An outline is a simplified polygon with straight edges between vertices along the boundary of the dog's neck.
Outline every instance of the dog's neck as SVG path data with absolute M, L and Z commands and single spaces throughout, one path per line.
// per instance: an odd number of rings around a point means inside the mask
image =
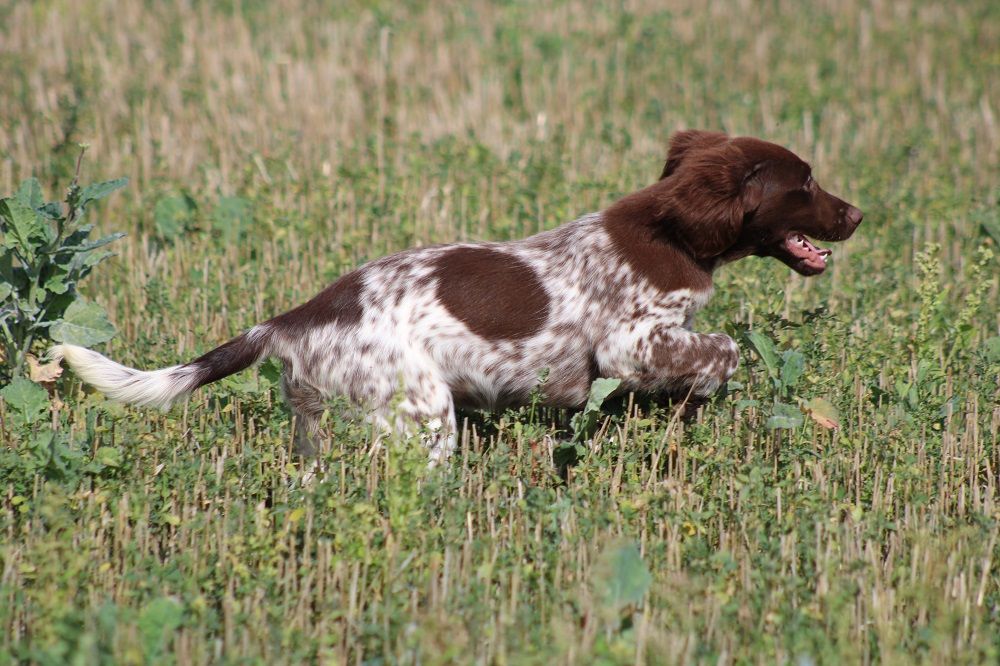
M 602 213 L 603 224 L 610 237 L 615 252 L 636 272 L 644 277 L 655 287 L 665 292 L 688 289 L 694 292 L 710 291 L 712 287 L 712 273 L 717 263 L 713 260 L 698 260 L 682 240 L 672 236 L 668 222 L 664 222 L 664 213 L 659 202 L 649 196 L 641 197 L 630 195 L 618 201 Z

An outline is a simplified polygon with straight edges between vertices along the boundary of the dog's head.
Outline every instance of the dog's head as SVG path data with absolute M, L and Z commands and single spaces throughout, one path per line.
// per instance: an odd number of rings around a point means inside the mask
M 773 256 L 803 275 L 815 275 L 824 271 L 831 251 L 817 246 L 808 237 L 821 241 L 841 241 L 850 237 L 861 222 L 863 215 L 859 209 L 824 191 L 813 178 L 810 166 L 790 151 L 775 144 L 748 137 L 730 138 L 726 134 L 698 131 L 683 131 L 674 135 L 658 188 L 661 196 L 661 215 L 668 225 L 670 235 L 683 245 L 699 260 L 725 263 L 750 255 Z

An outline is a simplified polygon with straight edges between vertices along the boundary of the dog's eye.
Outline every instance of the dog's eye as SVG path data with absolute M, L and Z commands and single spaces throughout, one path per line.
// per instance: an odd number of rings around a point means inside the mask
M 813 176 L 809 175 L 806 180 L 802 187 L 802 189 L 806 191 L 812 191 L 814 184 Z

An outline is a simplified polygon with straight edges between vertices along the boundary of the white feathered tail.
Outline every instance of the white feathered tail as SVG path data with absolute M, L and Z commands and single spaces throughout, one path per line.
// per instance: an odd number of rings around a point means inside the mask
M 47 354 L 54 361 L 65 361 L 79 378 L 113 400 L 135 405 L 167 409 L 176 401 L 201 386 L 244 369 L 260 360 L 267 352 L 269 336 L 259 333 L 255 335 L 241 335 L 189 363 L 148 371 L 126 367 L 96 352 L 76 345 L 64 344 L 52 347 Z

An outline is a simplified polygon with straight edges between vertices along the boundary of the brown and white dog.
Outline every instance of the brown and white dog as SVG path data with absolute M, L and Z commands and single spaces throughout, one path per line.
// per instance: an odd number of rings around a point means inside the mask
M 53 347 L 51 357 L 65 359 L 79 377 L 117 401 L 164 408 L 195 389 L 273 356 L 283 361 L 283 390 L 299 422 L 299 453 L 314 453 L 314 437 L 327 397 L 346 396 L 377 425 L 403 432 L 423 430 L 433 461 L 447 456 L 456 446 L 455 406 L 495 408 L 525 402 L 545 373 L 541 394 L 548 406 L 581 407 L 595 377 L 620 377 L 624 392 L 711 394 L 732 376 L 738 365 L 738 345 L 727 335 L 692 332 L 693 317 L 711 296 L 713 270 L 748 255 L 773 256 L 805 276 L 822 273 L 830 253 L 808 240 L 839 241 L 849 238 L 863 219 L 861 211 L 819 188 L 806 162 L 780 146 L 757 139 L 686 130 L 674 135 L 660 181 L 625 197 L 604 210 L 526 239 L 503 243 L 463 243 L 412 249 L 373 261 L 345 275 L 303 305 L 263 323 L 187 364 L 151 371 L 126 368 L 93 351 L 70 345 Z

